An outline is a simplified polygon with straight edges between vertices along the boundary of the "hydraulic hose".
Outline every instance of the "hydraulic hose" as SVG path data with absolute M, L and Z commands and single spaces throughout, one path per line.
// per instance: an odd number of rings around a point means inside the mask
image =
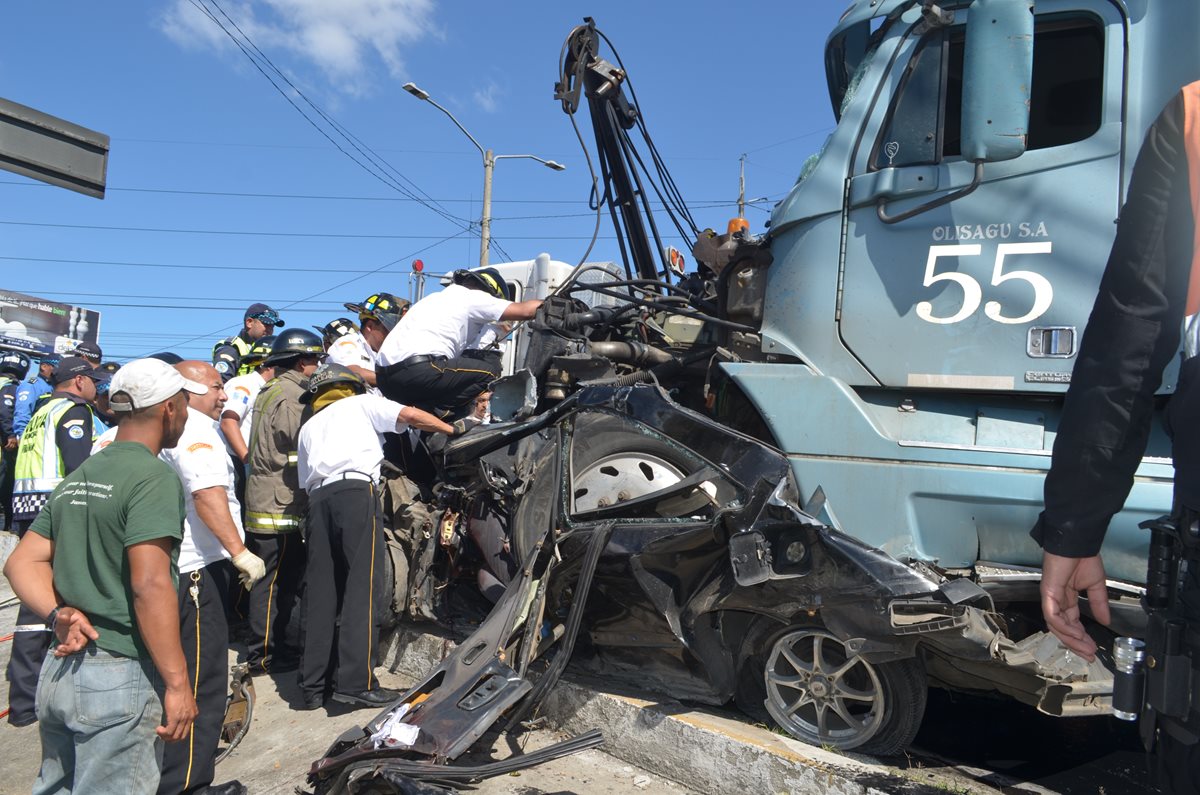
M 616 362 L 641 366 L 667 364 L 675 359 L 671 354 L 661 349 L 638 342 L 616 341 L 601 341 L 589 343 L 590 350 L 594 353 Z

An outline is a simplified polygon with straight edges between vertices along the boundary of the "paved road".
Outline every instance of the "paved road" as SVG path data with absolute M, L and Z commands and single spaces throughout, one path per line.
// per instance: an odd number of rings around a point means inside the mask
M 251 795 L 291 795 L 297 787 L 305 787 L 305 774 L 312 761 L 322 756 L 333 740 L 344 730 L 361 724 L 375 715 L 373 710 L 354 711 L 338 707 L 312 712 L 292 711 L 287 704 L 296 702 L 300 696 L 293 675 L 255 679 L 257 699 L 252 730 L 231 756 L 218 767 L 217 783 L 236 778 L 246 784 Z M 694 795 L 682 786 L 593 749 L 522 772 L 491 779 L 474 786 L 474 791 L 488 795 L 637 795 L 644 793 Z M 0 793 L 29 792 L 39 765 L 40 751 L 37 726 L 14 728 L 0 721 Z M 0 636 L 10 634 L 15 622 L 16 606 L 0 606 Z M 528 734 L 526 749 L 531 750 L 562 739 L 548 731 Z M 409 683 L 379 668 L 379 678 L 386 687 L 402 687 Z M 13 597 L 6 581 L 0 576 L 0 605 Z M 0 644 L 0 665 L 7 666 L 11 643 Z M 508 744 L 501 742 L 493 749 L 497 759 L 508 756 Z M 0 704 L 7 705 L 7 682 L 0 683 Z
M 915 750 L 906 758 L 887 762 L 908 769 L 910 778 L 925 772 L 950 770 L 1006 792 L 1034 792 L 1078 795 L 1144 795 L 1150 791 L 1135 727 L 1109 718 L 1055 719 L 1010 701 L 960 696 L 934 690 Z M 339 733 L 370 718 L 372 711 L 355 712 L 338 709 L 314 712 L 294 712 L 287 705 L 299 696 L 292 677 L 256 680 L 259 699 L 252 731 L 235 753 L 220 767 L 218 781 L 239 777 L 255 793 L 290 793 L 302 783 L 309 763 L 320 756 Z M 649 792 L 687 795 L 688 789 L 594 750 L 514 775 L 493 779 L 478 786 L 478 792 L 517 795 L 555 794 L 608 795 Z M 39 762 L 37 727 L 17 729 L 0 722 L 0 792 L 28 792 Z M 10 633 L 17 613 L 14 605 L 0 607 L 0 636 Z M 548 733 L 534 733 L 530 748 L 560 739 Z M 402 687 L 406 682 L 381 670 L 380 679 L 390 686 Z M 0 605 L 12 596 L 6 582 L 0 576 Z M 10 643 L 0 643 L 0 666 L 8 662 Z M 0 681 L 0 704 L 7 704 L 7 685 Z

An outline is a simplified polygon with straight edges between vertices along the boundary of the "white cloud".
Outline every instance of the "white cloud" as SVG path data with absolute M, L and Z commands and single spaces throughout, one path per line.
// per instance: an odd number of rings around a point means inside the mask
M 393 77 L 403 77 L 402 47 L 439 32 L 433 20 L 435 0 L 218 0 L 220 7 L 268 57 L 285 51 L 317 67 L 337 88 L 359 94 L 369 89 L 374 61 L 380 60 Z M 160 20 L 160 27 L 169 38 L 184 47 L 237 52 L 235 45 L 221 29 L 189 0 L 175 0 Z M 210 2 L 204 4 L 228 27 L 233 27 Z
M 472 96 L 474 101 L 479 108 L 488 113 L 494 113 L 497 109 L 499 100 L 503 97 L 504 93 L 503 89 L 493 80 L 489 79 L 487 85 L 474 91 Z

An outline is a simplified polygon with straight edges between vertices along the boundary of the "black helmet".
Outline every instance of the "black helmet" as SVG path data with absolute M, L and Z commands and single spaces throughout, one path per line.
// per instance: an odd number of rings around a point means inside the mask
M 346 308 L 358 315 L 360 320 L 367 318 L 376 320 L 389 331 L 393 329 L 407 311 L 411 304 L 407 299 L 398 298 L 390 293 L 378 293 L 368 297 L 361 304 L 349 303 L 344 304 Z
M 326 389 L 337 384 L 350 384 L 358 395 L 366 392 L 367 385 L 363 378 L 348 368 L 339 364 L 327 362 L 321 365 L 308 380 L 307 390 L 301 397 L 301 402 L 308 403 Z
M 242 363 L 254 367 L 261 365 L 269 356 L 272 352 L 272 347 L 276 339 L 276 335 L 267 335 L 255 341 L 252 345 L 250 349 L 242 359 Z
M 472 270 L 459 269 L 450 274 L 450 279 L 452 283 L 474 289 L 481 290 L 497 298 L 509 301 L 513 300 L 509 286 L 497 269 L 488 267 Z
M 112 361 L 108 361 L 102 363 L 99 367 L 100 370 L 107 372 L 114 375 L 121 367 L 119 363 Z
M 28 371 L 31 361 L 27 355 L 18 351 L 5 351 L 0 357 L 0 373 L 8 374 L 18 378 L 23 378 Z
M 359 327 L 351 319 L 340 317 L 331 321 L 322 327 L 316 326 L 312 327 L 326 339 L 333 340 L 352 333 L 356 333 L 360 331 Z
M 288 328 L 277 334 L 264 364 L 271 365 L 282 364 L 298 357 L 305 356 L 323 357 L 325 353 L 321 339 L 312 332 L 304 329 L 296 328 Z

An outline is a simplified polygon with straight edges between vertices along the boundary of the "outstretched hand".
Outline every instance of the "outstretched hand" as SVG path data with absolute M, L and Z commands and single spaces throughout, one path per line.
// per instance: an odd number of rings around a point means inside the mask
M 1095 657 L 1097 644 L 1087 633 L 1080 618 L 1079 597 L 1082 592 L 1087 595 L 1095 619 L 1105 625 L 1109 624 L 1110 616 L 1105 573 L 1100 555 L 1083 558 L 1063 557 L 1044 552 L 1040 590 L 1043 615 L 1051 632 L 1070 649 L 1091 662 Z
M 61 607 L 56 615 L 54 627 L 51 628 L 58 643 L 54 650 L 54 656 L 61 658 L 78 652 L 84 649 L 90 641 L 96 640 L 99 635 L 85 614 L 76 608 L 70 607 Z

